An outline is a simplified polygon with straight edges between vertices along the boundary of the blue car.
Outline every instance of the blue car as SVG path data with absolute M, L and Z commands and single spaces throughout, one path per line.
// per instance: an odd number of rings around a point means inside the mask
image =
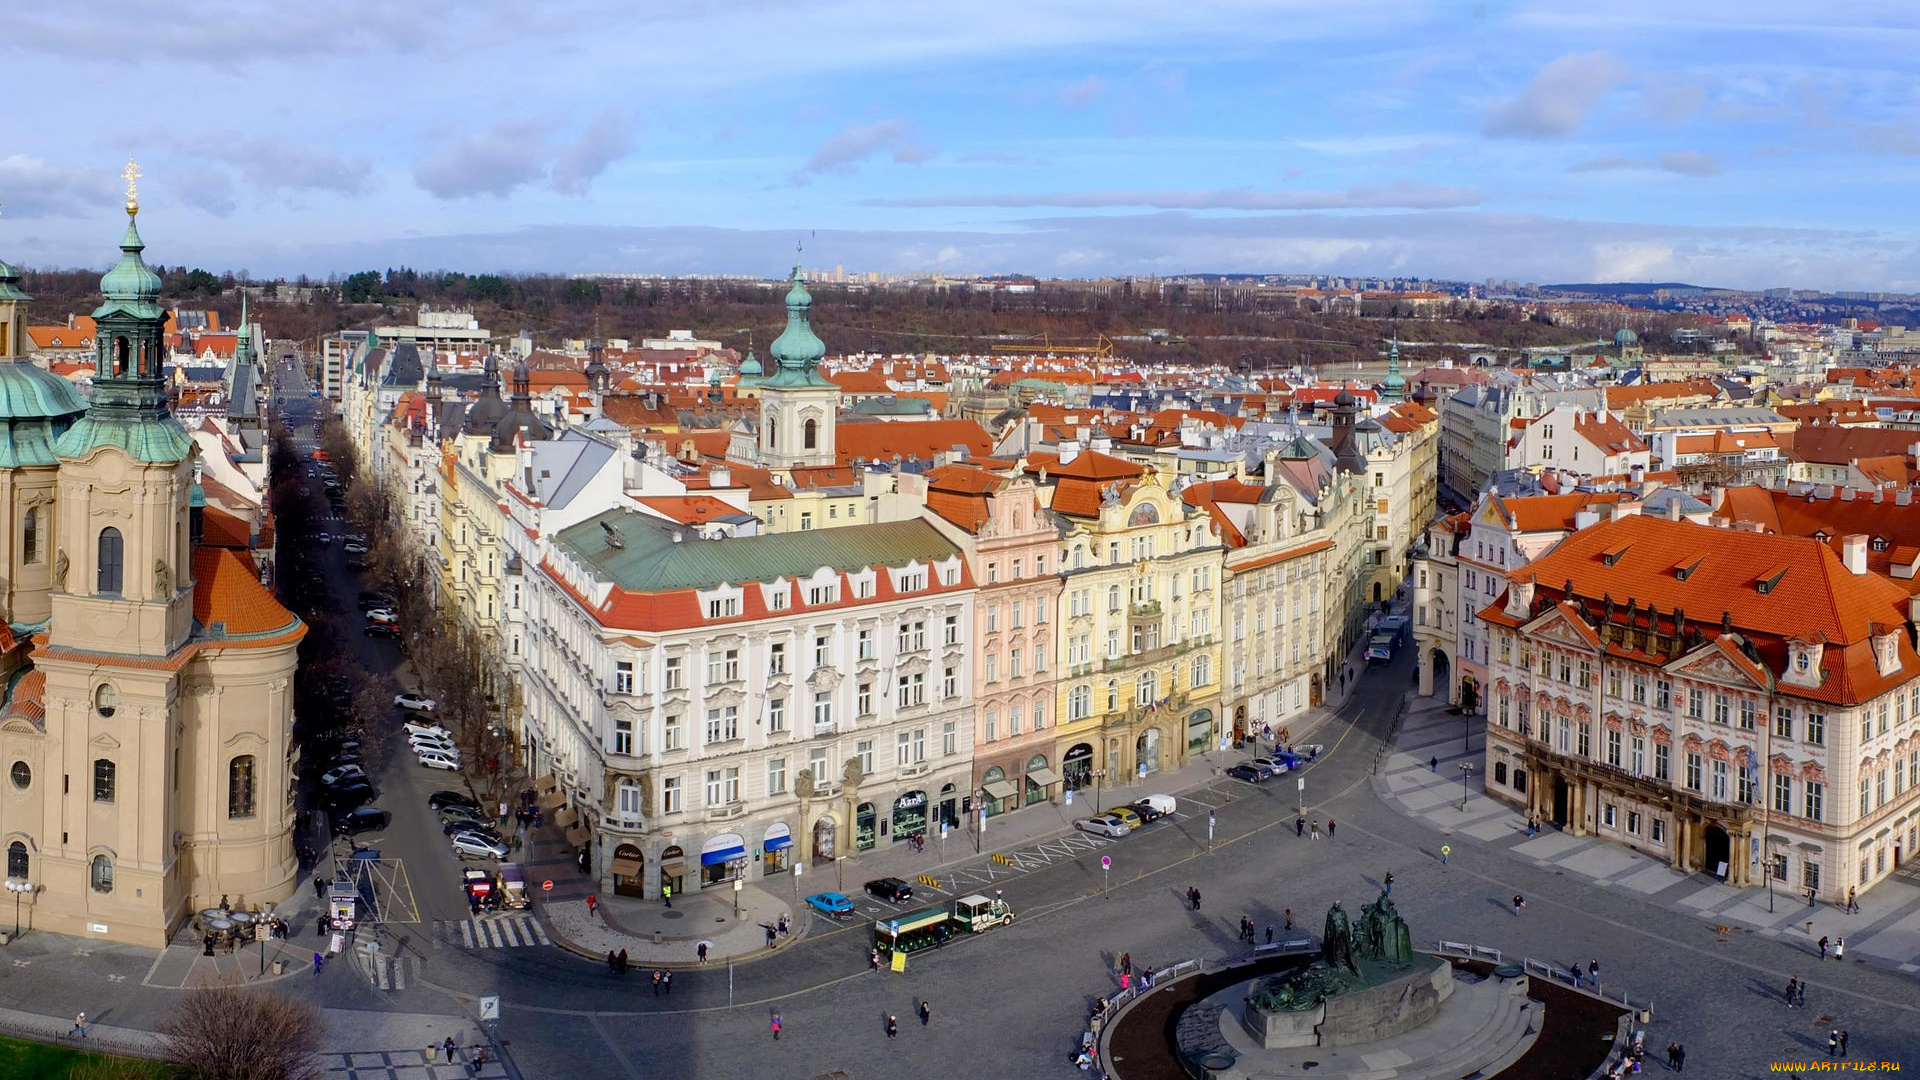
M 839 892 L 823 892 L 806 897 L 805 902 L 809 907 L 830 918 L 845 919 L 853 914 L 855 905 L 848 897 Z

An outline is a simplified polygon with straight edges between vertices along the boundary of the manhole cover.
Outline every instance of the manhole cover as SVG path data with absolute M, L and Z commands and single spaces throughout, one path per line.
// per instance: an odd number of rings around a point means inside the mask
M 669 910 L 658 913 L 662 918 L 671 919 L 679 919 L 684 917 L 684 913 L 679 911 L 673 911 Z

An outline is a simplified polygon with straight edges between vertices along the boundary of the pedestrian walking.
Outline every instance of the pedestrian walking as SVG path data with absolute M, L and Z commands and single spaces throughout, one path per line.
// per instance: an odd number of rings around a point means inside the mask
M 1328 822 L 1328 829 L 1327 831 L 1329 839 L 1334 837 L 1336 830 L 1336 822 L 1330 818 Z
M 772 1014 L 770 1021 L 771 1034 L 774 1041 L 779 1041 L 782 1028 L 782 1020 L 781 1013 L 776 1009 Z
M 1196 888 L 1192 890 L 1192 899 L 1193 909 L 1196 913 L 1201 910 L 1202 896 L 1201 892 Z
M 1283 913 L 1284 929 L 1289 932 L 1293 931 L 1294 921 L 1292 910 L 1289 906 Z
M 610 973 L 618 974 L 618 962 L 616 953 L 610 949 L 606 956 L 606 964 Z
M 1387 895 L 1391 895 L 1395 879 L 1393 873 L 1390 871 L 1384 875 L 1384 889 Z
M 1302 816 L 1296 819 L 1296 838 L 1303 837 L 1305 833 L 1306 819 Z
M 1845 1060 L 1848 1056 L 1848 1030 L 1842 1029 L 1839 1033 L 1839 1057 Z
M 1132 973 L 1132 964 L 1130 952 L 1123 952 L 1119 962 L 1120 970 L 1125 973 Z
M 1322 838 L 1322 833 L 1318 820 L 1314 818 L 1311 828 L 1311 839 L 1316 841 Z
M 1857 902 L 1857 891 L 1855 887 L 1850 887 L 1848 891 L 1846 902 L 1846 909 L 1849 914 L 1856 914 L 1859 910 L 1859 906 Z
M 655 969 L 652 974 L 652 988 L 654 997 L 660 996 L 661 990 L 662 973 L 660 969 Z
M 619 952 L 617 958 L 617 973 L 623 976 L 629 971 L 630 967 L 629 956 L 627 950 L 623 948 Z
M 777 928 L 772 924 L 763 924 L 766 947 L 770 949 L 776 947 L 777 935 Z
M 665 996 L 670 996 L 671 992 L 671 988 L 672 974 L 671 970 L 662 970 L 662 985 Z
M 85 1038 L 86 1034 L 87 1016 L 84 1010 L 76 1015 L 73 1025 L 68 1034 L 76 1037 Z
M 1131 987 L 1131 972 L 1123 972 L 1120 976 L 1120 988 L 1122 993 L 1129 991 Z
M 1684 1071 L 1686 1052 L 1683 1044 L 1677 1044 L 1675 1052 L 1675 1071 Z
M 442 1047 L 445 1058 L 449 1063 L 455 1060 L 458 1052 L 458 1045 L 452 1037 L 448 1036 L 445 1040 Z
M 897 1017 L 893 1014 L 887 1014 L 885 1027 L 887 1038 L 892 1039 L 897 1038 L 897 1029 L 898 1031 Z
M 1678 1042 L 1670 1042 L 1666 1050 L 1667 1056 L 1667 1065 L 1670 1070 L 1676 1070 L 1677 1066 L 1679 1046 Z
M 1143 990 L 1151 990 L 1153 986 L 1153 979 L 1155 971 L 1150 965 L 1142 970 L 1140 974 L 1141 986 Z
M 1443 845 L 1440 850 L 1442 865 L 1448 865 L 1451 851 L 1450 845 Z
M 1437 756 L 1430 757 L 1430 772 L 1437 773 Z
M 1584 977 L 1584 973 L 1580 963 L 1576 961 L 1571 966 L 1571 974 L 1574 988 L 1582 988 Z
M 877 947 L 871 949 L 869 958 L 870 964 L 870 970 L 878 970 L 880 963 L 880 956 Z
M 1833 949 L 1834 958 L 1838 961 L 1844 961 L 1844 956 L 1845 940 L 1843 936 L 1836 936 L 1834 940 Z
M 1839 1034 L 1839 1030 L 1836 1028 L 1831 1030 L 1828 1041 L 1829 1058 L 1838 1058 Z
M 1590 959 L 1587 970 L 1587 974 L 1597 992 L 1600 988 L 1601 984 L 1597 959 Z
M 1518 917 L 1526 904 L 1521 894 L 1515 893 L 1512 899 L 1512 909 L 1514 917 Z
M 594 916 L 597 912 L 598 902 L 597 894 L 591 893 L 586 898 L 586 903 L 590 917 Z
M 697 956 L 699 963 L 703 964 L 707 963 L 709 947 L 709 943 L 703 940 L 697 944 Z
M 1806 1008 L 1806 996 L 1807 984 L 1804 980 L 1800 982 L 1797 995 L 1797 1006 L 1801 1008 Z
M 673 890 L 671 884 L 663 884 L 661 888 L 661 893 L 664 904 L 667 909 L 672 909 L 671 899 Z
M 315 951 L 312 958 L 314 975 L 318 976 L 321 972 L 325 962 L 325 957 L 321 952 Z
M 317 899 L 323 902 L 326 900 L 327 884 L 317 873 L 313 880 L 313 884 Z
M 1265 927 L 1265 944 L 1272 945 L 1274 938 L 1274 929 L 1270 924 Z
M 1823 962 L 1827 957 L 1830 946 L 1830 939 L 1824 935 L 1818 940 L 1819 958 Z
M 1797 977 L 1792 977 L 1787 985 L 1785 993 L 1786 1007 L 1790 1009 L 1794 1008 L 1800 985 Z
M 920 999 L 918 1006 L 918 1014 L 923 1027 L 930 1025 L 931 1012 L 930 1003 L 924 999 Z

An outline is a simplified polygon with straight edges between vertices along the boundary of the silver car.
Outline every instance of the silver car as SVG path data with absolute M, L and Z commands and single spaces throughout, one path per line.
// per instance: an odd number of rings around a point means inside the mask
M 1132 827 L 1120 821 L 1104 817 L 1094 817 L 1075 820 L 1075 828 L 1088 833 L 1109 838 L 1118 838 L 1126 836 L 1132 831 Z
M 492 839 L 477 832 L 456 832 L 450 839 L 451 848 L 457 856 L 463 859 L 476 858 L 486 858 L 501 859 L 508 855 L 510 849 L 503 842 Z

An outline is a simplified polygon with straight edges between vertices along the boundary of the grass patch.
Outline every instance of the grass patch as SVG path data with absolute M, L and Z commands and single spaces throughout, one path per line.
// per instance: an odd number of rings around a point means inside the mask
M 159 1062 L 85 1052 L 65 1046 L 0 1037 L 0 1077 L 31 1077 L 37 1080 L 90 1080 L 94 1077 L 106 1077 L 115 1080 L 166 1080 L 177 1075 L 170 1067 Z

